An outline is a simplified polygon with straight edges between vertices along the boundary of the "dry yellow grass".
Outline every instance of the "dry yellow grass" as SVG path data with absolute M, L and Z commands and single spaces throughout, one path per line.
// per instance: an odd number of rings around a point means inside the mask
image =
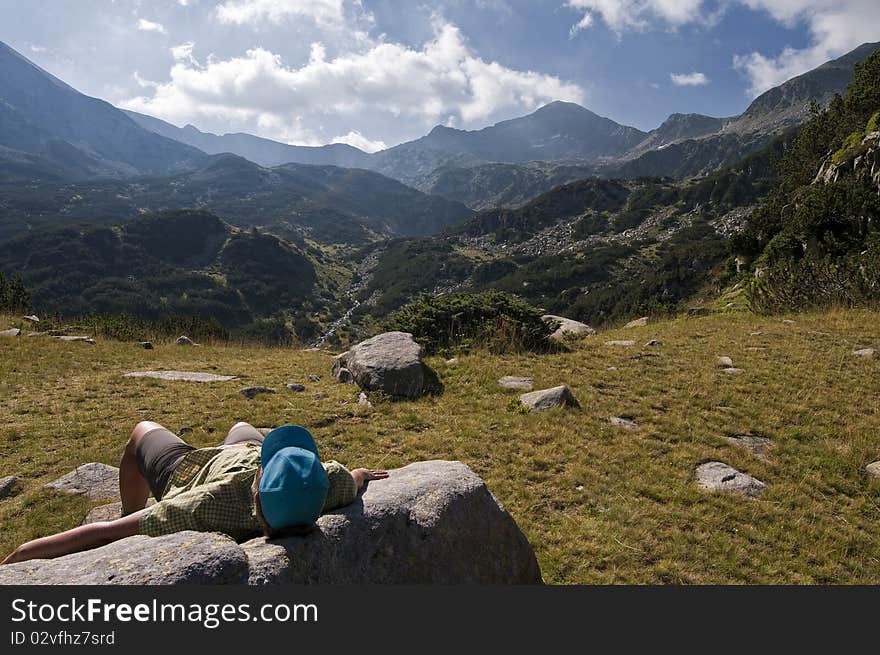
M 412 461 L 436 458 L 462 460 L 474 469 L 515 518 L 535 548 L 546 580 L 552 583 L 880 583 L 880 484 L 867 480 L 863 467 L 880 456 L 880 358 L 855 357 L 853 349 L 880 346 L 880 317 L 873 312 L 849 311 L 794 316 L 795 324 L 743 314 L 716 315 L 601 333 L 564 354 L 492 356 L 483 353 L 461 356 L 456 366 L 430 359 L 447 388 L 442 396 L 411 403 L 379 404 L 371 411 L 356 406 L 357 388 L 335 383 L 329 373 L 331 357 L 325 353 L 229 346 L 188 349 L 164 344 L 149 352 L 133 344 L 101 341 L 95 346 L 38 338 L 0 338 L 0 475 L 22 475 L 23 487 L 15 497 L 0 501 L 0 557 L 22 541 L 77 525 L 88 508 L 88 502 L 41 489 L 43 484 L 84 462 L 116 463 L 131 426 L 142 419 L 157 420 L 175 431 L 191 427 L 185 437 L 196 446 L 216 444 L 235 420 L 246 420 L 259 426 L 298 422 L 314 431 L 323 455 L 351 466 L 396 467 Z M 567 383 L 584 408 L 529 415 L 514 410 L 516 394 L 496 386 L 502 375 L 533 375 L 538 389 Z M 696 465 L 719 459 L 768 483 L 766 492 L 756 500 L 700 492 L 692 477 Z M 240 382 L 202 384 L 123 378 L 123 372 L 160 368 L 236 374 Z M 746 433 L 770 437 L 774 444 L 766 461 L 727 443 L 722 436 Z M 237 391 L 250 383 L 276 387 L 279 393 L 247 401 Z M 737 376 L 724 374 L 715 364 L 725 354 L 746 372 Z M 633 418 L 641 427 L 629 432 L 608 424 L 611 415 Z M 629 349 L 604 346 L 605 340 L 632 338 L 640 345 Z M 283 388 L 286 382 L 303 382 L 309 389 L 299 395 Z M 642 348 L 647 339 L 662 339 L 661 347 Z M 310 373 L 323 376 L 319 383 L 309 382 Z M 658 357 L 631 358 L 641 352 Z

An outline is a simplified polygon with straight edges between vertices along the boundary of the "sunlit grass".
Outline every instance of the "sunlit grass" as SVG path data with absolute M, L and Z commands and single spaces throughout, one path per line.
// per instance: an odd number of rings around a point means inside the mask
M 184 437 L 196 446 L 216 445 L 235 420 L 246 420 L 260 427 L 296 422 L 313 430 L 324 458 L 335 458 L 350 466 L 395 467 L 423 459 L 461 459 L 475 470 L 519 524 L 534 547 L 548 583 L 880 583 L 880 484 L 867 480 L 863 467 L 880 456 L 880 358 L 853 357 L 855 348 L 880 347 L 880 322 L 876 313 L 851 311 L 795 316 L 795 323 L 734 313 L 605 332 L 581 342 L 571 353 L 548 355 L 463 355 L 455 367 L 430 359 L 445 385 L 445 394 L 413 403 L 379 404 L 371 411 L 357 407 L 357 388 L 333 382 L 328 353 L 241 347 L 182 348 L 165 344 L 147 352 L 136 345 L 100 340 L 97 346 L 38 338 L 0 338 L 0 475 L 22 475 L 22 491 L 0 503 L 0 556 L 22 541 L 77 525 L 89 507 L 87 501 L 44 491 L 42 485 L 85 461 L 116 463 L 129 431 L 141 419 L 157 420 L 174 431 L 191 428 Z M 502 375 L 529 375 L 538 389 L 567 383 L 583 408 L 531 415 L 512 410 L 516 393 L 496 386 Z M 762 498 L 752 500 L 702 493 L 692 479 L 695 466 L 710 459 L 723 461 L 769 484 Z M 121 377 L 124 372 L 162 368 L 240 375 L 240 381 L 207 385 Z M 767 460 L 728 444 L 722 437 L 745 432 L 770 437 L 774 443 Z M 663 340 L 662 347 L 613 348 L 602 345 L 608 339 Z M 247 401 L 237 389 L 252 384 L 276 387 L 279 393 Z M 732 377 L 715 366 L 718 355 L 728 355 L 746 373 Z M 607 423 L 611 415 L 635 419 L 640 429 L 628 432 Z M 307 385 L 304 394 L 286 391 L 288 381 Z M 658 356 L 631 360 L 639 352 Z

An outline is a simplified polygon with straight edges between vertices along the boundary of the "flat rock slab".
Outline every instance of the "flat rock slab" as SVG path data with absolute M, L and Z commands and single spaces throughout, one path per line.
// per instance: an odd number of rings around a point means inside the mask
M 550 337 L 555 339 L 576 338 L 595 335 L 596 331 L 588 325 L 574 320 L 550 314 L 542 316 L 542 320 L 548 323 L 558 323 L 559 326 Z
M 618 417 L 613 416 L 608 420 L 613 426 L 618 427 L 629 430 L 637 429 L 639 427 L 637 423 L 629 419 Z
M 628 329 L 638 327 L 642 327 L 647 325 L 649 321 L 649 317 L 643 317 L 631 321 L 624 326 L 625 329 Z
M 706 490 L 734 494 L 749 497 L 758 497 L 766 488 L 765 483 L 751 476 L 741 472 L 722 462 L 708 462 L 697 467 L 695 475 L 700 487 Z
M 520 396 L 520 402 L 522 406 L 529 408 L 531 412 L 537 412 L 546 410 L 557 407 L 570 407 L 579 408 L 580 404 L 567 386 L 564 385 L 548 389 L 535 391 Z
M 87 336 L 65 335 L 61 335 L 59 336 L 54 336 L 53 338 L 63 341 L 68 342 L 79 342 L 86 343 L 90 345 L 96 345 L 96 341 L 92 338 Z
M 81 552 L 50 560 L 35 560 L 0 566 L 0 585 L 103 585 L 241 584 L 247 581 L 248 564 L 245 552 L 230 538 L 222 534 L 185 531 L 155 538 L 139 535 L 127 538 L 93 550 Z
M 872 357 L 876 354 L 876 350 L 872 348 L 865 348 L 867 349 L 862 349 L 854 351 L 853 354 L 857 356 L 868 357 Z
M 865 469 L 867 475 L 872 478 L 876 479 L 880 479 L 880 461 L 876 461 L 867 465 Z
M 369 483 L 367 490 L 353 504 L 321 517 L 317 523 L 319 530 L 306 535 L 267 542 L 265 538 L 258 538 L 242 544 L 250 564 L 249 583 L 254 585 L 287 583 L 346 584 L 541 584 L 541 574 L 533 550 L 513 519 L 496 500 L 479 477 L 462 462 L 429 461 L 416 463 L 390 472 L 389 479 Z
M 119 468 L 101 463 L 94 462 L 81 465 L 69 473 L 54 481 L 47 483 L 44 487 L 71 494 L 82 494 L 94 501 L 119 498 Z
M 741 374 L 745 372 L 744 369 L 732 367 L 727 367 L 729 368 L 723 368 L 722 371 L 727 374 L 732 375 L 737 375 Z
M 503 388 L 530 391 L 534 388 L 534 383 L 533 378 L 528 377 L 504 376 L 498 380 L 498 384 Z
M 721 356 L 723 357 L 718 357 L 717 361 L 717 365 L 722 368 L 730 368 L 734 365 L 733 361 L 730 357 L 726 356 Z
M 122 501 L 92 508 L 87 514 L 81 523 L 83 525 L 98 522 L 112 521 L 122 516 Z M 146 504 L 147 507 L 154 505 L 156 502 L 153 498 L 149 498 Z
M 150 378 L 173 381 L 182 381 L 206 383 L 211 382 L 223 382 L 237 379 L 236 376 L 229 376 L 198 372 L 176 371 L 144 371 L 140 372 L 133 372 L 125 374 L 124 377 L 143 378 Z
M 13 476 L 8 476 L 0 478 L 0 499 L 6 498 L 12 494 L 19 478 Z
M 11 328 L 4 330 L 0 331 L 0 336 L 4 336 L 15 337 L 20 336 L 21 330 L 17 328 Z
M 272 394 L 277 393 L 275 389 L 263 386 L 251 386 L 240 389 L 238 392 L 246 398 L 252 399 L 259 395 L 266 394 Z
M 606 341 L 605 344 L 607 346 L 631 347 L 636 345 L 636 342 L 631 340 L 614 340 L 610 341 Z
M 754 454 L 765 458 L 769 453 L 772 443 L 770 438 L 752 435 L 735 435 L 733 436 L 726 436 L 722 439 L 733 445 L 746 449 Z

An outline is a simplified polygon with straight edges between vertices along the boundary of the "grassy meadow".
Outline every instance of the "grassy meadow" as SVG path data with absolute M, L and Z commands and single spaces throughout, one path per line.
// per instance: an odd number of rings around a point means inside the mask
M 868 480 L 863 467 L 880 458 L 880 357 L 855 357 L 854 349 L 880 346 L 880 315 L 866 311 L 839 311 L 782 318 L 733 313 L 661 322 L 641 328 L 609 330 L 577 343 L 568 354 L 495 356 L 484 353 L 463 354 L 455 366 L 439 357 L 429 359 L 445 386 L 445 394 L 411 403 L 378 403 L 372 410 L 357 406 L 358 388 L 336 383 L 330 374 L 331 353 L 225 345 L 186 348 L 160 343 L 150 352 L 135 344 L 101 340 L 94 346 L 40 337 L 0 337 L 0 474 L 23 478 L 16 494 L 0 502 L 0 558 L 21 542 L 80 524 L 90 502 L 42 489 L 42 485 L 90 460 L 116 465 L 129 432 L 139 420 L 157 420 L 197 446 L 217 445 L 233 422 L 244 419 L 259 427 L 297 422 L 313 430 L 324 458 L 355 466 L 392 468 L 423 459 L 460 459 L 476 471 L 517 522 L 535 548 L 546 582 L 558 584 L 655 583 L 714 584 L 880 584 L 880 482 Z M 516 408 L 518 392 L 501 389 L 496 380 L 505 375 L 533 376 L 536 390 L 567 383 L 583 408 L 526 415 Z M 768 484 L 760 499 L 701 492 L 692 476 L 696 466 L 711 459 L 722 461 Z M 237 375 L 241 380 L 208 384 L 125 378 L 126 371 L 173 369 Z M 740 433 L 769 437 L 773 444 L 765 460 L 722 439 Z M 247 400 L 237 391 L 248 384 L 276 387 L 278 393 Z M 743 374 L 725 374 L 715 363 L 719 356 L 730 356 Z M 629 417 L 641 427 L 628 431 L 609 424 L 609 416 Z M 611 339 L 635 339 L 634 348 L 605 346 Z M 290 381 L 308 386 L 304 394 L 287 391 Z M 662 340 L 662 346 L 642 347 L 650 339 Z M 0 329 L 15 324 L 7 317 Z

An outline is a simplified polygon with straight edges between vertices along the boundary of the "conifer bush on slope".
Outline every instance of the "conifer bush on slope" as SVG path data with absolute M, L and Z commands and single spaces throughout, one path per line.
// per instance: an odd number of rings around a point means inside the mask
M 554 329 L 541 319 L 541 312 L 520 299 L 501 291 L 486 291 L 472 294 L 460 293 L 434 297 L 424 294 L 391 315 L 386 324 L 387 329 L 412 333 L 428 355 L 457 349 L 466 350 L 472 347 L 482 346 L 495 353 L 529 350 L 548 350 L 551 346 L 549 338 Z
M 875 53 L 864 62 L 856 65 L 854 79 L 843 98 L 837 96 L 823 112 L 814 107 L 813 113 L 779 163 L 779 184 L 751 217 L 746 231 L 736 238 L 734 244 L 738 251 L 756 258 L 756 277 L 749 287 L 749 298 L 753 309 L 760 312 L 795 311 L 835 305 L 854 306 L 877 306 L 880 296 L 880 191 L 870 177 L 858 169 L 867 166 L 865 155 L 869 148 L 863 141 L 877 126 L 877 113 L 880 108 L 880 53 Z M 834 165 L 839 166 L 837 175 L 824 180 L 817 174 Z

